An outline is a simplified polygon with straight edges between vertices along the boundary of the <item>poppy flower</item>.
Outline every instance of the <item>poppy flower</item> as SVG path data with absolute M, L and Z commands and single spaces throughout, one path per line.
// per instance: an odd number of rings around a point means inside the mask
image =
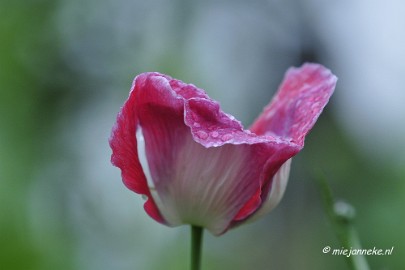
M 144 73 L 137 76 L 134 81 L 128 98 L 118 115 L 109 140 L 113 152 L 111 159 L 113 164 L 121 169 L 123 182 L 132 191 L 144 195 L 147 200 L 144 205 L 145 210 L 154 220 L 169 226 L 188 224 L 205 228 L 215 235 L 222 234 L 232 227 L 256 219 L 274 208 L 282 197 L 288 180 L 291 158 L 303 148 L 305 136 L 313 126 L 333 92 L 337 79 L 329 70 L 318 64 L 304 64 L 301 68 L 289 68 L 276 95 L 247 131 L 233 116 L 222 111 L 218 102 L 212 99 L 202 90 L 195 86 L 156 72 Z

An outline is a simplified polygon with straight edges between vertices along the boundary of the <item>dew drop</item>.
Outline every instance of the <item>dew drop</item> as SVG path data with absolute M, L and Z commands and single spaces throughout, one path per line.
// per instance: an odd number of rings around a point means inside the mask
M 225 142 L 231 140 L 233 136 L 230 134 L 226 134 L 222 136 L 221 139 L 224 143 Z
M 210 133 L 211 137 L 216 138 L 220 135 L 219 134 L 217 131 L 214 131 Z
M 208 134 L 206 132 L 202 131 L 198 131 L 196 134 L 197 137 L 201 139 L 203 139 L 203 140 L 208 138 Z

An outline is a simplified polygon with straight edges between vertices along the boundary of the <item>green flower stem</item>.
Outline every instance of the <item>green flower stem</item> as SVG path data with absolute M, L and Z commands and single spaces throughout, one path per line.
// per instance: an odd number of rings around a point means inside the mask
M 358 255 L 354 256 L 350 256 L 351 262 L 353 266 L 352 268 L 358 270 L 370 270 L 368 263 L 365 256 L 363 255 Z M 348 233 L 349 245 L 353 247 L 354 248 L 361 249 L 361 245 L 357 232 L 354 227 L 355 226 L 348 226 Z
M 326 178 L 320 170 L 315 172 L 318 185 L 321 192 L 326 213 L 334 229 L 338 239 L 341 245 L 348 249 L 352 248 L 361 249 L 361 244 L 356 230 L 353 224 L 353 222 L 355 215 L 355 209 L 347 203 L 341 202 L 336 202 L 329 186 Z M 347 263 L 351 270 L 369 270 L 370 268 L 364 255 L 357 255 L 355 256 L 345 256 Z
M 204 228 L 192 225 L 191 226 L 191 270 L 200 270 L 201 262 L 202 238 L 203 240 L 203 229 Z

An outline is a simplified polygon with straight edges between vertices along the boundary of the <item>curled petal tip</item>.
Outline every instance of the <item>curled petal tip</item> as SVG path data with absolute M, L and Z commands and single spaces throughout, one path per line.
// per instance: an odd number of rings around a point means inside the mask
M 262 113 L 253 124 L 250 130 L 258 134 L 274 134 L 285 138 L 289 138 L 296 143 L 302 148 L 305 136 L 313 126 L 324 108 L 328 102 L 330 97 L 333 93 L 336 85 L 337 77 L 332 74 L 330 70 L 318 64 L 307 63 L 298 68 L 291 68 L 287 71 L 278 91 L 272 101 L 267 105 Z

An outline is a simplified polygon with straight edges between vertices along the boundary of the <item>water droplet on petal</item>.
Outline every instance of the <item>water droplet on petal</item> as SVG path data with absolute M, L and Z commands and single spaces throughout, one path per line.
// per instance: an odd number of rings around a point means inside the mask
M 217 131 L 214 131 L 210 133 L 211 137 L 216 138 L 220 135 L 219 134 Z
M 199 121 L 200 117 L 196 114 L 195 113 L 191 113 L 191 116 L 194 121 Z
M 200 132 L 199 130 L 196 134 L 197 137 L 204 140 L 208 138 L 208 134 L 205 132 L 200 130 Z
M 234 137 L 230 134 L 224 134 L 221 138 L 222 141 L 225 142 L 230 140 Z

